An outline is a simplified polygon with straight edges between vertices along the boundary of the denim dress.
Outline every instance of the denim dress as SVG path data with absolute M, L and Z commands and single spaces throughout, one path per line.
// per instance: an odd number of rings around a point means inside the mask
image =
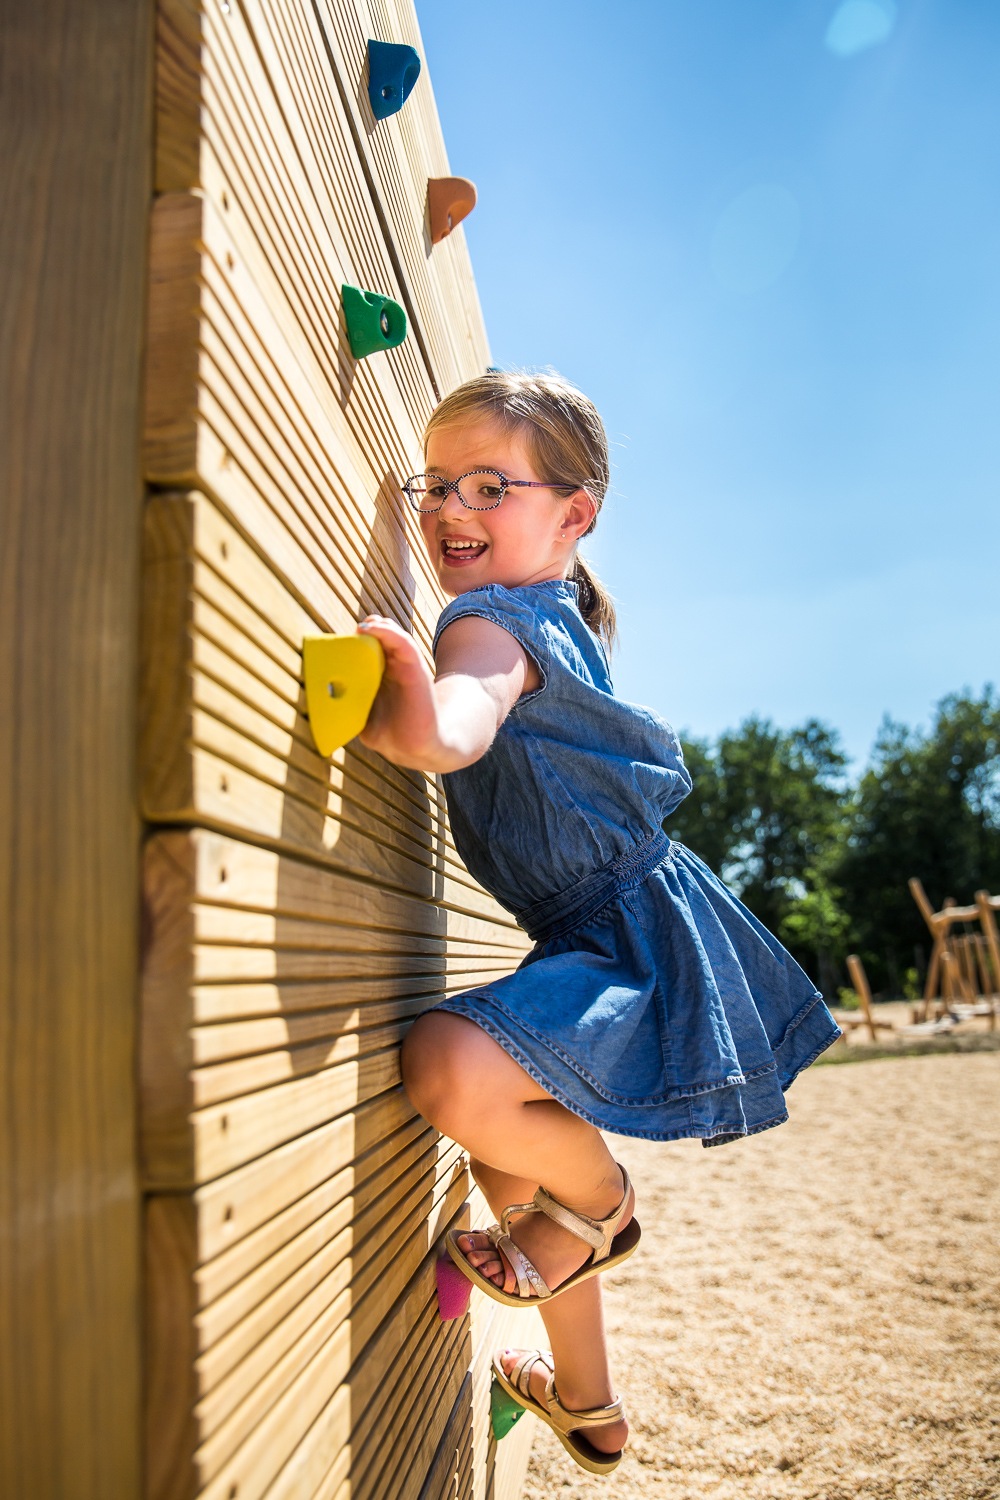
M 472 875 L 514 916 L 535 946 L 509 976 L 448 998 L 435 1008 L 464 1016 L 486 1031 L 548 1094 L 591 1123 L 612 1133 L 658 1140 L 697 1137 L 707 1146 L 737 1139 L 787 1120 L 784 1092 L 798 1074 L 841 1034 L 817 989 L 790 955 L 693 852 L 666 837 L 661 824 L 692 788 L 676 734 L 656 713 L 615 698 L 604 648 L 578 610 L 575 583 L 559 580 L 512 588 L 491 584 L 458 596 L 442 612 L 433 641 L 462 615 L 482 616 L 510 632 L 537 665 L 541 684 L 518 700 L 480 761 L 443 777 L 451 825 L 459 852 Z

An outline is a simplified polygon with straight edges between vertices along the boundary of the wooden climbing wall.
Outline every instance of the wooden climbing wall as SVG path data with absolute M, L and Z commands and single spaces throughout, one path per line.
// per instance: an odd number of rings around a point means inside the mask
M 511 919 L 471 880 L 454 851 L 438 780 L 395 768 L 356 744 L 325 762 L 313 749 L 303 711 L 301 647 L 304 634 L 347 631 L 370 609 L 399 619 L 426 648 L 443 601 L 398 484 L 421 465 L 421 430 L 438 397 L 488 364 L 488 351 L 462 231 L 432 247 L 426 222 L 427 179 L 449 173 L 426 68 L 403 112 L 376 124 L 367 99 L 366 39 L 420 43 L 414 11 L 396 0 L 161 0 L 157 24 L 155 153 L 144 456 L 148 486 L 143 583 L 140 774 L 145 843 L 140 1125 L 146 1259 L 146 1493 L 150 1500 L 422 1500 L 518 1494 L 530 1437 L 526 1421 L 497 1449 L 489 1434 L 489 1351 L 526 1327 L 490 1303 L 444 1326 L 437 1317 L 433 1266 L 444 1229 L 482 1215 L 458 1151 L 413 1113 L 399 1086 L 398 1045 L 410 1019 L 442 996 L 513 968 L 528 946 Z M 355 362 L 341 312 L 341 282 L 387 294 L 406 307 L 410 332 L 401 347 Z

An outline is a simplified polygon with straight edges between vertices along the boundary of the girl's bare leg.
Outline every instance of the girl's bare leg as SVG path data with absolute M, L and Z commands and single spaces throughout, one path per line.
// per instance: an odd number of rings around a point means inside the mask
M 542 1302 L 539 1309 L 545 1325 L 553 1358 L 559 1399 L 568 1410 L 579 1411 L 609 1404 L 615 1399 L 606 1346 L 600 1276 L 589 1279 L 550 1302 Z M 530 1202 L 539 1183 L 507 1174 L 474 1159 L 471 1163 L 473 1173 L 497 1220 L 503 1207 L 514 1202 Z M 586 1430 L 587 1439 L 602 1452 L 614 1453 L 623 1447 L 629 1433 L 625 1420 Z M 530 1373 L 530 1389 L 535 1397 L 542 1401 L 546 1375 L 540 1366 Z M 516 1348 L 502 1355 L 503 1368 L 509 1374 L 517 1360 Z
M 597 1129 L 551 1098 L 486 1032 L 469 1020 L 440 1010 L 418 1017 L 405 1040 L 402 1056 L 403 1081 L 412 1103 L 433 1125 L 467 1149 L 481 1163 L 509 1176 L 541 1184 L 571 1210 L 602 1219 L 619 1207 L 624 1179 Z M 591 1247 L 541 1213 L 524 1216 L 511 1226 L 511 1238 L 530 1259 L 553 1290 L 589 1258 Z M 509 1292 L 517 1285 L 512 1271 L 482 1234 L 469 1234 L 461 1244 L 471 1263 Z M 631 1206 L 621 1225 L 631 1218 Z

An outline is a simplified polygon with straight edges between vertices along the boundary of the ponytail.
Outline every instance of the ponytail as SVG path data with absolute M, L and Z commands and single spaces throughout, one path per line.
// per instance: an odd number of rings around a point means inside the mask
M 614 648 L 617 637 L 616 611 L 612 597 L 587 563 L 577 554 L 570 580 L 577 584 L 579 609 L 586 624 L 604 643 L 609 652 Z

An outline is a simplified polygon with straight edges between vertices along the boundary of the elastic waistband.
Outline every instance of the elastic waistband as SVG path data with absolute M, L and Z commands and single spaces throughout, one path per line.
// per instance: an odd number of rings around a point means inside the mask
M 586 921 L 622 891 L 639 886 L 660 863 L 670 856 L 673 847 L 669 838 L 661 829 L 648 838 L 563 891 L 515 914 L 518 922 L 535 944 L 544 943 Z

